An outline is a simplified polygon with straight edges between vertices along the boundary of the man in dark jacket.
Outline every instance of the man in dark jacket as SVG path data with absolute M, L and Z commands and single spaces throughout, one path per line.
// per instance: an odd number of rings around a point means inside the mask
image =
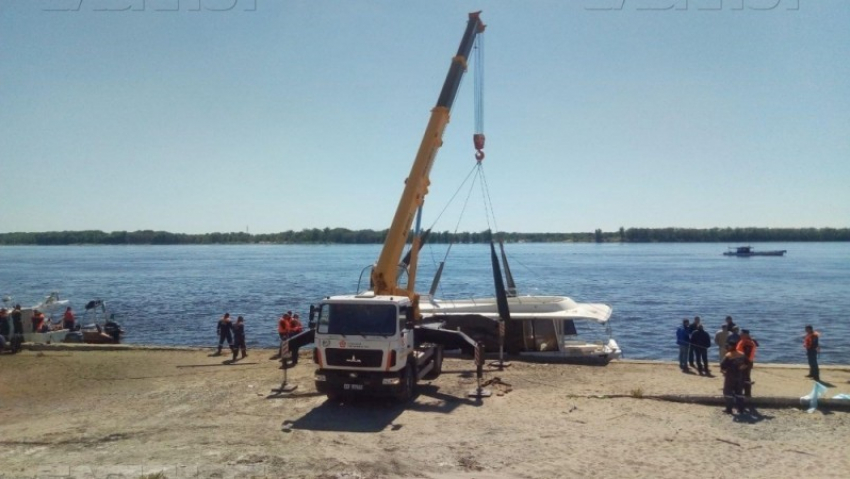
M 23 330 L 22 313 L 20 304 L 16 304 L 11 314 L 13 332 L 12 330 L 11 347 L 11 352 L 14 354 L 21 350 L 21 346 L 23 342 Z
M 232 347 L 232 352 L 233 356 L 232 361 L 237 361 L 237 353 L 241 348 L 241 358 L 247 358 L 244 323 L 244 319 L 242 316 L 238 316 L 236 323 L 233 327 L 234 337 L 234 344 Z
M 690 339 L 691 343 L 691 347 L 694 352 L 698 371 L 700 375 L 704 374 L 710 376 L 711 374 L 709 367 L 707 352 L 711 345 L 711 339 L 709 334 L 704 329 L 703 324 L 698 324 L 696 329 L 691 335 Z
M 688 328 L 689 335 L 691 337 L 701 323 L 701 319 L 699 316 L 695 316 L 693 321 Z M 688 355 L 688 361 L 691 367 L 697 368 L 697 365 L 695 363 L 695 348 L 691 344 Z
M 689 319 L 684 319 L 681 326 L 677 329 L 676 334 L 677 343 L 679 350 L 679 365 L 682 372 L 689 372 L 688 363 L 688 353 L 690 345 Z

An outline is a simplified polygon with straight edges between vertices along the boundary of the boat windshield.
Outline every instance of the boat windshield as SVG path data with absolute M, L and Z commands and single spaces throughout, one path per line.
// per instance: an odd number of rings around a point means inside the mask
M 326 334 L 391 336 L 395 334 L 398 323 L 398 310 L 394 304 L 332 303 L 324 305 L 319 319 L 318 332 Z

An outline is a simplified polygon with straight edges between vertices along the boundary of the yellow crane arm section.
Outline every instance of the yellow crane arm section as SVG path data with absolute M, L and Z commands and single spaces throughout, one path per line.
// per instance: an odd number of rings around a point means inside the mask
M 480 21 L 479 12 L 469 13 L 469 20 L 457 53 L 453 58 L 437 104 L 432 110 L 430 119 L 410 172 L 406 180 L 402 195 L 379 257 L 371 276 L 373 291 L 378 295 L 402 295 L 410 297 L 415 303 L 418 297 L 414 293 L 412 280 L 405 290 L 397 285 L 399 262 L 417 210 L 423 203 L 430 184 L 429 175 L 438 151 L 442 144 L 442 136 L 450 117 L 450 112 L 476 36 L 484 31 L 485 25 Z M 415 244 L 411 264 L 411 278 L 415 278 L 416 256 Z

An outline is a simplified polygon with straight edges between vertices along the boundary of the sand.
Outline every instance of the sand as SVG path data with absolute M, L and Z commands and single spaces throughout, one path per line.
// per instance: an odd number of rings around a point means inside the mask
M 505 371 L 487 371 L 485 378 L 499 377 L 512 387 L 491 387 L 494 396 L 479 401 L 466 395 L 476 385 L 470 361 L 446 358 L 443 376 L 420 387 L 418 398 L 405 406 L 386 401 L 327 402 L 311 385 L 314 366 L 307 356 L 289 374 L 289 383 L 299 386 L 291 396 L 268 396 L 283 378 L 269 351 L 249 351 L 249 357 L 232 366 L 206 351 L 25 351 L 15 356 L 0 355 L 0 477 L 140 477 L 162 471 L 161 477 L 457 478 L 664 477 L 850 477 L 850 412 L 805 412 L 798 408 L 766 409 L 739 417 L 724 414 L 721 407 L 650 400 L 646 396 L 666 394 L 719 396 L 722 379 L 681 374 L 673 363 L 619 361 L 604 367 L 515 363 Z M 813 389 L 804 367 L 758 365 L 753 374 L 755 396 L 800 397 Z M 822 377 L 832 385 L 827 396 L 850 392 L 850 368 L 823 368 Z

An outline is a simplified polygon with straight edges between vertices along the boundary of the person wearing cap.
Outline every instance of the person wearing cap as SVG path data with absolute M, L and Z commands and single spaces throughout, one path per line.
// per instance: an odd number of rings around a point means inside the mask
M 748 366 L 742 373 L 743 389 L 745 397 L 751 397 L 752 386 L 751 373 L 754 364 L 754 360 L 757 348 L 757 343 L 750 335 L 750 331 L 746 329 L 741 329 L 741 336 L 736 346 L 736 350 L 744 355 L 748 361 Z
M 803 342 L 804 350 L 805 348 L 809 367 L 809 373 L 806 377 L 812 378 L 816 381 L 820 382 L 818 360 L 819 346 L 819 333 L 810 325 L 805 326 L 806 335 Z
M 743 372 L 748 366 L 748 360 L 742 353 L 738 351 L 733 344 L 727 343 L 727 351 L 720 366 L 721 371 L 724 375 L 724 382 L 723 391 L 726 407 L 724 412 L 731 415 L 733 406 L 737 408 L 739 414 L 744 413 L 743 378 Z
M 682 372 L 689 372 L 688 363 L 688 353 L 690 344 L 689 321 L 688 319 L 683 319 L 682 324 L 678 329 L 677 327 L 676 336 L 677 344 L 679 348 L 679 365 Z
M 234 337 L 234 344 L 232 348 L 232 360 L 234 363 L 237 359 L 237 354 L 241 349 L 241 358 L 243 359 L 247 357 L 247 351 L 243 316 L 238 316 L 237 320 L 233 327 Z
M 698 324 L 696 329 L 691 335 L 691 349 L 694 353 L 695 358 L 698 371 L 700 375 L 704 375 L 711 376 L 709 365 L 707 352 L 711 345 L 711 339 L 709 335 L 704 329 L 703 324 Z

